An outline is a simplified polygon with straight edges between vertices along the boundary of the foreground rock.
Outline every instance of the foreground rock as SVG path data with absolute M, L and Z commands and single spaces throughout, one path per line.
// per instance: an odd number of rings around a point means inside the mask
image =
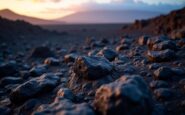
M 74 72 L 78 75 L 76 76 L 81 77 L 85 79 L 92 80 L 98 79 L 105 76 L 109 74 L 113 71 L 113 66 L 109 61 L 102 57 L 92 56 L 90 57 L 84 56 L 82 57 L 78 57 L 75 62 L 74 67 Z
M 156 62 L 169 61 L 174 59 L 175 58 L 175 54 L 174 51 L 167 49 L 166 50 L 158 51 L 149 51 L 147 52 L 147 56 L 149 61 Z
M 166 80 L 170 79 L 173 75 L 173 70 L 172 72 L 171 68 L 167 67 L 161 67 L 156 70 L 154 72 L 155 77 L 153 78 L 160 80 Z
M 45 65 L 37 65 L 39 66 L 35 66 L 29 70 L 29 75 L 33 76 L 34 77 L 40 76 L 41 75 L 45 73 L 46 73 L 47 69 L 47 66 Z
M 176 50 L 176 46 L 172 41 L 168 40 L 161 42 L 153 45 L 152 48 L 152 50 L 158 51 L 167 49 Z
M 97 91 L 95 96 L 94 105 L 97 111 L 104 115 L 111 115 L 115 114 L 120 115 L 138 115 L 138 113 L 142 113 L 142 115 L 146 115 L 151 114 L 152 110 L 152 100 L 151 95 L 147 86 L 143 79 L 142 80 L 141 76 L 134 75 L 132 76 L 123 76 L 119 79 L 109 84 L 101 86 Z
M 42 58 L 53 57 L 54 55 L 54 54 L 48 47 L 44 46 L 39 46 L 41 47 L 37 47 L 32 50 L 31 55 L 30 57 L 37 58 Z
M 46 59 L 45 58 L 44 64 L 51 65 L 52 66 L 56 66 L 60 64 L 60 61 L 58 59 L 51 57 Z
M 79 56 L 77 54 L 73 53 L 69 54 L 66 54 L 64 57 L 64 61 L 67 63 L 76 61 L 74 60 Z
M 113 49 L 107 48 L 103 49 L 98 53 L 99 56 L 103 56 L 109 60 L 110 61 L 112 61 L 118 56 L 117 51 L 116 53 Z
M 37 78 L 34 78 L 20 85 L 15 89 L 13 89 L 10 95 L 10 98 L 13 103 L 19 103 L 23 102 L 28 99 L 32 98 L 46 92 L 50 91 L 54 88 L 56 87 L 59 82 L 59 77 L 52 74 L 45 74 Z
M 70 101 L 70 100 L 62 98 L 56 98 L 54 102 L 50 104 L 46 105 L 42 105 L 39 107 L 38 107 L 37 111 L 32 114 L 35 115 L 39 115 L 43 114 L 54 115 L 95 115 L 94 111 L 92 109 L 87 103 L 75 104 Z

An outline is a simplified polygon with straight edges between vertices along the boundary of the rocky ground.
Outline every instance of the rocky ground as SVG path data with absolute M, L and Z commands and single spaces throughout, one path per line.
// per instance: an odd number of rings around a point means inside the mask
M 17 114 L 22 115 L 103 115 L 139 115 L 185 115 L 185 37 L 183 32 L 166 35 L 150 35 L 134 36 L 130 35 L 118 36 L 113 38 L 91 37 L 79 39 L 74 38 L 68 39 L 71 36 L 61 36 L 64 38 L 46 39 L 32 39 L 22 38 L 5 41 L 0 42 L 0 114 L 3 115 Z
M 180 115 L 184 115 L 185 111 L 185 62 L 185 38 L 173 39 L 163 35 L 155 36 L 156 37 L 143 36 L 136 38 L 132 38 L 128 36 L 122 36 L 121 38 L 109 40 L 110 39 L 103 39 L 99 40 L 91 38 L 87 38 L 83 46 L 77 46 L 71 50 L 56 48 L 58 47 L 41 46 L 31 49 L 24 53 L 17 53 L 17 55 L 12 55 L 11 50 L 11 46 L 6 45 L 6 43 L 1 43 L 1 59 L 0 74 L 1 78 L 0 83 L 0 112 L 2 115 L 11 114 L 21 114 L 25 115 L 32 114 L 36 115 L 45 114 L 84 115 L 91 115 L 100 114 L 107 115 L 118 114 L 135 115 L 139 112 L 143 115 L 163 115 L 168 114 L 172 115 L 176 114 Z

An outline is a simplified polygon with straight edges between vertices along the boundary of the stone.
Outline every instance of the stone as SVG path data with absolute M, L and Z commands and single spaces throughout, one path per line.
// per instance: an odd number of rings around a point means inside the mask
M 152 70 L 156 69 L 160 67 L 160 64 L 154 63 L 151 64 L 151 66 L 150 64 L 148 68 L 151 70 Z
M 181 76 L 185 75 L 185 69 L 181 68 L 172 68 L 173 73 L 176 75 Z
M 41 106 L 41 102 L 37 99 L 31 99 L 27 101 L 22 105 L 21 106 L 20 108 L 19 106 L 18 113 L 20 114 L 27 115 L 31 113 L 33 113 L 31 112 L 35 110 L 33 109 L 36 109 L 40 104 Z
M 168 88 L 169 86 L 170 85 L 166 82 L 161 80 L 158 80 L 150 82 L 150 88 L 154 89 L 163 88 Z
M 80 55 L 78 55 L 74 53 L 70 53 L 72 54 L 66 54 L 64 57 L 64 61 L 67 63 L 76 61 L 74 60 Z
M 147 43 L 147 41 L 149 37 L 144 35 L 144 36 L 139 37 L 138 42 L 139 45 L 146 45 Z
M 88 52 L 88 56 L 96 56 L 96 54 L 100 51 L 98 50 L 92 50 Z
M 116 48 L 116 51 L 119 52 L 129 48 L 130 47 L 126 44 L 120 44 L 122 45 L 118 45 Z
M 16 62 L 15 61 L 11 61 L 7 63 L 2 63 L 0 66 L 0 78 L 7 76 L 12 76 L 18 72 L 18 66 Z
M 152 37 L 147 40 L 147 47 L 148 45 L 149 49 L 152 49 L 153 45 L 159 43 L 163 41 L 168 40 L 168 37 L 163 35 L 160 36 Z
M 164 42 L 157 43 L 152 46 L 152 50 L 157 51 L 163 50 L 167 49 L 176 50 L 176 47 L 175 43 L 171 42 L 173 41 L 167 40 L 166 41 L 162 41 Z
M 124 38 L 121 38 L 120 44 L 131 44 L 133 40 L 127 37 L 122 37 Z
M 116 53 L 113 49 L 107 48 L 103 48 L 105 49 L 100 50 L 98 54 L 96 55 L 101 56 L 102 56 L 109 60 L 110 61 L 112 61 L 118 56 L 117 51 Z
M 60 88 L 57 93 L 57 96 L 65 98 L 70 100 L 74 100 L 75 97 L 72 91 L 68 88 Z
M 154 71 L 154 78 L 158 80 L 166 80 L 170 79 L 173 75 L 173 70 L 172 72 L 171 68 L 167 67 L 163 66 L 165 67 L 161 67 Z
M 35 48 L 31 51 L 31 56 L 29 57 L 38 58 L 42 58 L 53 57 L 54 55 L 54 54 L 48 47 L 44 46 L 40 46 Z
M 10 84 L 18 84 L 24 81 L 20 78 L 18 77 L 14 77 L 8 76 L 10 77 L 5 77 L 1 79 L 0 84 L 4 86 Z
M 14 103 L 20 103 L 26 101 L 26 100 L 34 97 L 47 92 L 50 91 L 57 86 L 60 80 L 60 78 L 59 77 L 52 74 L 53 73 L 49 73 L 47 74 L 43 74 L 42 76 L 35 78 L 31 79 L 28 81 L 20 85 L 14 89 L 12 91 L 10 95 L 10 100 Z
M 74 72 L 78 75 L 76 76 L 81 77 L 85 79 L 92 80 L 98 79 L 107 75 L 111 73 L 113 69 L 113 65 L 106 59 L 104 57 L 92 56 L 91 57 L 85 56 L 81 56 L 77 58 L 74 64 Z
M 44 64 L 54 66 L 58 66 L 60 63 L 61 62 L 57 59 L 52 57 L 48 57 L 50 58 L 45 59 Z
M 54 115 L 95 115 L 95 114 L 92 108 L 87 103 L 75 104 L 73 103 L 69 100 L 64 98 L 58 97 L 57 97 L 53 103 L 49 104 L 42 105 L 37 108 L 36 112 L 33 113 L 33 115 L 39 115 L 43 114 Z
M 169 100 L 173 95 L 173 91 L 172 93 L 171 89 L 167 88 L 159 88 L 155 90 L 154 91 L 154 95 L 155 95 L 157 99 L 162 100 Z
M 41 75 L 47 72 L 47 66 L 45 65 L 37 65 L 39 66 L 35 66 L 29 70 L 29 75 L 33 77 L 36 77 Z
M 173 60 L 176 56 L 174 51 L 167 49 L 166 50 L 158 51 L 148 51 L 147 54 L 148 60 L 154 62 L 160 62 Z
M 94 107 L 96 111 L 100 112 L 100 114 L 105 115 L 112 115 L 116 113 L 118 115 L 138 115 L 138 113 L 142 113 L 142 115 L 147 115 L 151 113 L 153 108 L 152 99 L 150 91 L 142 77 L 137 75 L 134 75 L 130 76 L 123 76 L 117 80 L 111 83 L 103 85 L 96 91 L 95 99 L 93 103 L 94 103 Z

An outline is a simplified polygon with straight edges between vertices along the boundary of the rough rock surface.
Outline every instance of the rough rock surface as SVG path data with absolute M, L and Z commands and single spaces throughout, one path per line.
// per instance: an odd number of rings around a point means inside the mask
M 105 48 L 101 50 L 98 54 L 99 56 L 103 56 L 109 60 L 110 61 L 112 61 L 118 56 L 117 51 L 116 53 L 113 49 L 107 48 Z
M 78 75 L 76 76 L 81 77 L 85 79 L 91 80 L 95 80 L 105 76 L 111 73 L 113 70 L 114 69 L 112 64 L 106 59 L 102 57 L 92 56 L 91 57 L 83 56 L 84 57 L 79 57 L 75 60 L 74 67 L 74 72 Z
M 42 58 L 53 57 L 54 55 L 54 54 L 48 47 L 44 46 L 39 46 L 41 47 L 37 47 L 32 50 L 30 58 L 31 57 L 38 58 Z
M 43 74 L 42 76 L 35 78 L 32 79 L 18 86 L 17 88 L 13 89 L 10 95 L 10 97 L 11 101 L 15 103 L 19 103 L 23 102 L 28 99 L 32 98 L 38 95 L 42 95 L 40 94 L 45 93 L 56 87 L 59 82 L 59 77 L 52 74 Z
M 123 115 L 121 114 L 130 115 L 137 115 L 138 113 L 142 113 L 143 115 L 147 115 L 151 113 L 152 111 L 152 102 L 151 94 L 146 84 L 142 78 L 141 77 L 141 76 L 134 75 L 132 76 L 123 76 L 119 79 L 112 83 L 101 86 L 96 92 L 94 103 L 94 105 L 97 111 L 104 115 L 111 115 L 116 113 L 118 115 Z
M 158 51 L 149 51 L 147 52 L 147 56 L 149 61 L 156 62 L 169 61 L 174 59 L 175 58 L 175 54 L 174 51 L 167 49 L 166 50 Z
M 42 105 L 39 107 L 38 107 L 37 111 L 32 114 L 35 115 L 45 114 L 49 115 L 95 115 L 94 111 L 93 110 L 87 103 L 75 104 L 70 101 L 70 100 L 62 98 L 58 98 L 58 96 L 53 103 L 46 105 Z

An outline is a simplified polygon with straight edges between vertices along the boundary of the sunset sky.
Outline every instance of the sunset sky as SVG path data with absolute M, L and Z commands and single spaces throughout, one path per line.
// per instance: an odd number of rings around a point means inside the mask
M 168 12 L 172 10 L 180 8 L 185 6 L 185 0 L 0 0 L 0 9 L 10 9 L 17 13 L 25 15 L 37 17 L 47 19 L 53 19 L 65 16 L 79 11 L 94 10 L 133 10 L 148 10 L 160 12 L 164 12 L 162 13 Z

